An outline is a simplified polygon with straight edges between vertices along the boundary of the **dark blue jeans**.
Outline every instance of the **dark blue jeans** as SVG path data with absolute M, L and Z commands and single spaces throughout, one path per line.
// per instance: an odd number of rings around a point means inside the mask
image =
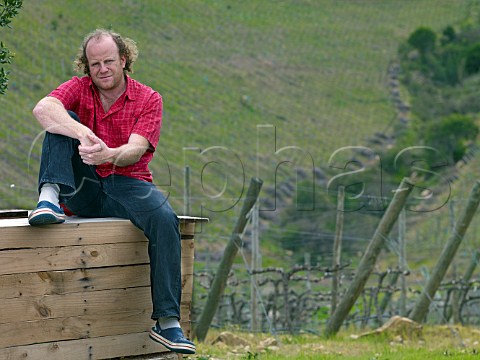
M 148 182 L 124 176 L 114 175 L 102 178 L 97 175 L 94 167 L 83 163 L 78 152 L 79 141 L 65 136 L 53 134 L 47 132 L 43 144 L 39 178 L 39 189 L 45 183 L 55 183 L 60 185 L 60 202 L 64 204 L 78 216 L 87 217 L 116 217 L 128 219 L 144 232 L 149 241 L 148 251 L 150 260 L 150 274 L 153 308 L 152 319 L 156 320 L 161 317 L 173 317 L 180 318 L 181 280 L 181 249 L 178 217 L 174 212 L 165 197 L 156 186 Z

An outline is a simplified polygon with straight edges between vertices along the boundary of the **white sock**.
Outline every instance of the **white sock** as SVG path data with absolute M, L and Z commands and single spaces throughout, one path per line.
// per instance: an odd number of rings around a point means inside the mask
M 39 201 L 47 201 L 59 207 L 59 197 L 60 189 L 58 185 L 56 184 L 49 183 L 45 183 L 40 190 Z
M 158 319 L 158 322 L 162 330 L 170 328 L 179 327 L 180 327 L 179 321 L 174 317 L 164 317 Z

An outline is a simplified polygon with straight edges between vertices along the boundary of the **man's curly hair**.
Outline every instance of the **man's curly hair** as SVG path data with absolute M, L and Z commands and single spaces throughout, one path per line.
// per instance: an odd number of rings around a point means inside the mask
M 136 44 L 132 39 L 124 38 L 119 34 L 110 30 L 102 29 L 97 29 L 85 37 L 74 62 L 74 70 L 79 73 L 90 75 L 87 56 L 86 55 L 86 48 L 90 40 L 94 38 L 98 39 L 104 36 L 110 36 L 116 44 L 118 48 L 120 57 L 125 56 L 126 62 L 124 69 L 124 72 L 133 72 L 132 67 L 138 56 L 138 50 Z

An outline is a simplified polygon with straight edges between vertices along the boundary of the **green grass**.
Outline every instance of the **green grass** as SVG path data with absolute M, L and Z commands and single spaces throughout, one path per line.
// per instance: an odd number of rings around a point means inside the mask
M 361 333 L 362 331 L 343 332 L 335 338 L 326 340 L 319 336 L 309 335 L 279 335 L 275 337 L 264 334 L 256 335 L 238 332 L 234 332 L 235 335 L 247 341 L 247 345 L 237 346 L 227 346 L 221 343 L 212 344 L 221 332 L 217 330 L 212 330 L 204 343 L 197 343 L 197 355 L 189 357 L 189 359 L 223 359 L 302 360 L 318 359 L 333 360 L 353 359 L 366 360 L 398 360 L 449 359 L 479 359 L 478 330 L 470 328 L 454 326 L 425 327 L 421 338 L 400 340 L 399 338 L 385 336 L 356 339 L 350 338 L 350 333 Z M 276 340 L 274 347 L 266 347 L 261 344 L 267 339 Z
M 180 213 L 183 206 L 183 167 L 191 165 L 192 208 L 195 215 L 209 216 L 212 220 L 198 238 L 216 245 L 230 235 L 241 204 L 236 202 L 245 192 L 251 177 L 258 174 L 265 180 L 264 189 L 274 185 L 276 167 L 283 160 L 295 159 L 299 153 L 291 150 L 275 156 L 275 150 L 294 145 L 311 155 L 315 166 L 326 168 L 331 153 L 343 146 L 362 145 L 371 134 L 388 128 L 395 114 L 388 92 L 386 73 L 388 65 L 395 57 L 398 44 L 420 25 L 438 30 L 467 18 L 470 0 L 368 1 L 262 1 L 250 0 L 238 2 L 210 1 L 64 1 L 45 0 L 25 2 L 11 29 L 1 29 L 0 38 L 16 55 L 10 69 L 10 87 L 5 96 L 0 97 L 0 208 L 33 207 L 36 200 L 36 182 L 40 148 L 38 142 L 31 153 L 30 146 L 41 130 L 30 113 L 35 103 L 58 84 L 73 76 L 71 62 L 85 34 L 96 27 L 109 27 L 136 40 L 140 50 L 140 56 L 133 77 L 153 87 L 163 95 L 165 108 L 164 121 L 158 154 L 151 167 L 157 182 L 169 193 L 172 204 Z M 260 152 L 257 153 L 258 125 L 270 124 L 277 130 L 260 139 Z M 201 157 L 197 152 L 184 149 L 192 147 L 208 151 Z M 217 166 L 205 166 L 212 159 L 218 160 Z
M 474 0 L 372 0 L 354 1 L 318 0 L 294 1 L 146 0 L 64 1 L 26 1 L 9 29 L 0 29 L 0 38 L 16 55 L 10 67 L 10 88 L 0 101 L 0 208 L 31 208 L 36 202 L 36 182 L 39 158 L 39 143 L 32 144 L 42 130 L 30 114 L 35 103 L 57 85 L 74 75 L 71 69 L 72 60 L 85 34 L 97 27 L 109 27 L 137 41 L 140 55 L 133 77 L 151 86 L 163 95 L 165 108 L 164 121 L 158 154 L 151 167 L 157 183 L 170 193 L 170 200 L 178 212 L 182 211 L 183 169 L 186 164 L 192 167 L 193 213 L 210 217 L 210 221 L 196 237 L 197 249 L 210 248 L 212 252 L 220 252 L 227 242 L 240 209 L 239 197 L 244 195 L 250 178 L 258 173 L 265 180 L 264 188 L 272 187 L 278 162 L 298 156 L 293 151 L 284 156 L 276 155 L 275 150 L 294 145 L 310 154 L 316 166 L 326 168 L 330 155 L 342 146 L 363 145 L 374 132 L 390 130 L 396 113 L 388 92 L 386 68 L 395 57 L 398 45 L 419 26 L 427 26 L 437 31 L 470 17 L 469 9 Z M 380 342 L 355 342 L 349 339 L 325 340 L 306 336 L 295 341 L 307 344 L 303 354 L 286 340 L 282 351 L 259 356 L 263 359 L 343 359 L 352 356 L 370 359 L 403 359 L 443 358 L 446 349 L 457 358 L 468 357 L 453 339 L 450 343 L 412 344 L 393 346 Z M 432 264 L 443 244 L 432 236 L 440 223 L 445 230 L 449 223 L 448 210 L 445 206 L 441 211 L 420 216 L 423 226 L 412 229 L 409 238 L 409 264 L 414 268 Z M 452 186 L 452 196 L 463 200 L 480 172 L 478 158 L 461 171 L 462 178 Z M 287 266 L 290 259 L 274 244 L 262 244 L 264 266 Z M 258 125 L 273 125 L 277 131 L 262 133 L 257 154 Z M 200 354 L 214 357 L 220 349 L 213 346 L 200 345 Z M 464 245 L 475 248 L 477 240 L 470 236 Z M 390 265 L 396 254 L 391 254 L 382 264 Z M 222 166 L 204 166 L 212 159 Z M 460 255 L 466 259 L 469 251 L 462 247 Z M 198 155 L 200 150 L 208 150 L 205 155 Z M 216 197 L 225 187 L 225 195 Z M 319 233 L 325 224 L 319 222 Z M 313 350 L 323 344 L 325 349 Z

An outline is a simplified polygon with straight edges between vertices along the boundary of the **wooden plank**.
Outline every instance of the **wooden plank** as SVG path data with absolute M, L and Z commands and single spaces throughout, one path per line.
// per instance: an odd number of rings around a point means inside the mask
M 73 293 L 61 295 L 54 295 L 25 297 L 9 299 L 3 299 L 0 308 L 0 323 L 6 323 L 58 318 L 65 318 L 74 316 L 91 315 L 96 315 L 100 318 L 106 313 L 138 311 L 142 311 L 151 312 L 152 304 L 151 299 L 150 286 L 137 288 L 105 290 L 81 293 Z M 191 302 L 185 299 L 182 293 L 182 298 L 181 308 L 184 313 Z
M 204 223 L 208 222 L 210 220 L 207 218 L 199 217 L 195 217 L 179 216 L 180 222 L 180 229 L 182 233 L 188 235 L 192 235 L 195 233 L 201 233 L 203 224 Z
M 193 222 L 181 222 L 180 225 L 180 231 L 182 234 L 189 235 L 194 235 L 196 226 L 194 225 L 197 225 Z
M 203 217 L 191 216 L 179 215 L 178 217 L 181 223 L 185 222 L 186 223 L 199 223 L 208 222 L 209 220 L 209 218 Z
M 144 242 L 149 241 L 142 232 L 127 220 L 116 220 L 105 221 L 72 223 L 35 227 L 23 224 L 24 219 L 14 219 L 22 221 L 0 220 L 0 250 L 5 249 L 20 249 L 27 248 L 50 247 L 113 243 L 130 242 Z M 193 240 L 193 231 L 195 224 L 191 223 L 181 223 L 180 227 L 182 240 Z
M 85 218 L 73 216 L 74 217 L 66 217 L 65 223 L 60 225 L 53 225 L 53 227 L 63 226 L 71 224 L 92 224 L 96 223 L 105 224 L 109 222 L 116 223 L 122 222 L 126 223 L 130 223 L 130 221 L 126 219 L 112 217 L 104 218 Z M 186 226 L 190 229 L 194 229 L 195 224 L 203 223 L 204 222 L 208 222 L 208 218 L 198 217 L 182 216 L 178 216 L 180 222 L 180 226 Z M 18 227 L 20 226 L 29 227 L 28 219 L 8 219 L 0 220 L 0 227 Z M 193 228 L 192 225 L 187 224 L 193 224 Z
M 73 293 L 87 291 L 93 291 L 146 286 L 150 286 L 149 271 L 149 265 L 145 264 L 139 265 L 98 268 L 53 271 L 46 271 L 4 275 L 0 275 L 0 300 L 28 296 L 48 295 Z M 188 268 L 193 270 L 193 263 Z
M 0 249 L 8 249 L 27 248 L 65 246 L 99 244 L 129 242 L 146 242 L 147 240 L 142 232 L 127 220 L 117 220 L 90 222 L 74 222 L 61 224 L 36 227 L 29 226 L 25 219 L 16 219 L 14 220 L 0 220 Z
M 20 218 L 24 218 L 28 217 L 28 210 L 17 209 L 13 209 L 11 210 L 0 210 L 0 219 L 5 219 Z
M 151 323 L 150 314 L 146 312 L 136 311 L 126 313 L 116 313 L 106 314 L 100 319 L 96 316 L 79 316 L 13 323 L 8 323 L 0 324 L 0 348 L 6 347 L 48 342 L 53 342 L 111 335 L 117 335 L 135 332 L 142 332 L 148 330 Z
M 0 274 L 8 274 L 57 270 L 67 270 L 71 269 L 113 266 L 149 263 L 147 242 L 104 244 L 81 246 L 69 246 L 49 248 L 21 249 L 8 250 L 0 251 Z M 187 253 L 182 255 L 182 261 L 192 262 L 194 257 Z
M 119 289 L 146 286 L 150 286 L 149 269 L 149 265 L 145 264 L 137 265 L 112 267 L 55 271 L 46 271 L 27 273 L 0 275 L 0 299 L 7 299 L 32 296 L 62 294 L 110 289 Z M 182 294 L 192 294 L 193 278 L 193 270 L 194 266 L 193 262 L 182 261 Z
M 20 249 L 0 251 L 0 274 L 8 274 L 57 270 L 113 266 L 148 263 L 147 242 L 138 242 L 136 243 L 125 243 L 79 246 L 69 246 L 50 248 Z
M 110 313 L 105 312 L 102 316 L 96 315 L 92 315 L 72 316 L 68 317 L 0 324 L 0 348 L 51 342 L 58 342 L 68 340 L 82 339 L 142 332 L 147 331 L 153 326 L 153 322 L 150 317 L 151 312 L 144 310 Z M 181 321 L 180 323 L 186 334 L 190 334 L 190 310 L 188 305 L 181 305 Z
M 177 355 L 174 355 L 161 345 L 149 339 L 147 332 L 101 337 L 96 338 L 75 340 L 19 346 L 0 349 L 0 359 L 17 360 L 79 360 L 108 359 L 126 356 L 137 356 L 145 354 L 171 354 L 175 359 Z
M 81 293 L 73 293 L 61 295 L 54 295 L 14 298 L 15 299 L 3 299 L 0 308 L 0 323 L 18 322 L 56 318 L 63 318 L 84 315 L 96 315 L 100 316 L 105 313 L 134 311 L 139 310 L 151 311 L 151 300 L 150 287 L 137 288 L 106 290 Z

